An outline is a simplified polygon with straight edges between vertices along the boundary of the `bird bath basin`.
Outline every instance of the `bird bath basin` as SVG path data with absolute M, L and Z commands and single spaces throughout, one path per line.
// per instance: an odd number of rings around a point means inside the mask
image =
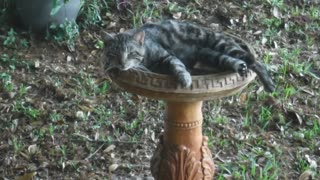
M 176 80 L 172 77 L 167 75 L 155 74 L 155 73 L 131 69 L 133 70 L 123 71 L 113 70 L 109 73 L 112 80 L 126 91 L 153 99 L 165 100 L 166 104 L 164 124 L 164 132 L 160 135 L 160 139 L 151 161 L 151 172 L 155 179 L 162 180 L 183 180 L 188 179 L 193 180 L 208 179 L 212 179 L 214 174 L 214 166 L 211 153 L 207 145 L 207 137 L 202 135 L 202 105 L 203 101 L 215 99 L 232 95 L 246 87 L 256 76 L 255 72 L 249 71 L 247 77 L 242 77 L 235 73 L 227 72 L 194 76 L 192 76 L 192 84 L 190 88 L 182 88 L 178 86 Z

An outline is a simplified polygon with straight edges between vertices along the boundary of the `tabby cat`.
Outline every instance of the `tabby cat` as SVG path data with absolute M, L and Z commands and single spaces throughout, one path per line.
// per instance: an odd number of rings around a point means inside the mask
M 192 82 L 191 73 L 186 69 L 190 69 L 199 63 L 222 70 L 231 70 L 238 73 L 241 76 L 245 76 L 249 68 L 256 72 L 264 86 L 266 91 L 271 92 L 275 91 L 275 86 L 264 65 L 255 60 L 254 56 L 249 51 L 247 46 L 237 42 L 231 37 L 220 33 L 214 32 L 210 29 L 186 22 L 179 22 L 171 20 L 168 20 L 157 23 L 149 23 L 144 25 L 139 28 L 134 29 L 118 34 L 112 34 L 104 33 L 106 66 L 106 70 L 117 68 L 124 71 L 133 68 L 138 68 L 152 71 L 153 72 L 173 75 L 183 87 L 189 87 Z

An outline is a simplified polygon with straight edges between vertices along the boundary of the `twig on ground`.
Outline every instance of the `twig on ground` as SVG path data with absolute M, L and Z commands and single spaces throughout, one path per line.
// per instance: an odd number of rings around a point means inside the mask
M 94 152 L 87 157 L 86 156 L 85 160 L 89 160 L 91 158 L 99 151 L 100 151 L 100 150 L 105 144 L 106 143 L 103 144 Z

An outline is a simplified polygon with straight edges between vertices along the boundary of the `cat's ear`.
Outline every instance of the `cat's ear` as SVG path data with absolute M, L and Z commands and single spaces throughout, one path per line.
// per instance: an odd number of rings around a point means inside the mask
M 104 42 L 107 42 L 113 40 L 115 35 L 116 34 L 112 33 L 111 34 L 104 31 L 102 31 L 102 35 L 101 35 Z
M 145 32 L 144 31 L 140 31 L 136 33 L 135 33 L 133 37 L 135 41 L 136 40 L 140 45 L 142 45 L 144 44 Z

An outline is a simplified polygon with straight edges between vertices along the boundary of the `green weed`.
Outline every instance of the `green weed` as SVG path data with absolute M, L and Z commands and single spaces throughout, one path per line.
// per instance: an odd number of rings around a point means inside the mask
M 294 87 L 287 84 L 286 84 L 284 89 L 285 99 L 287 99 L 296 93 L 297 91 Z
M 260 124 L 262 125 L 263 129 L 265 129 L 269 124 L 271 120 L 272 122 L 272 113 L 270 109 L 270 108 L 265 107 L 261 107 L 261 111 L 259 115 L 259 118 L 258 119 Z
M 31 119 L 36 119 L 40 116 L 41 112 L 39 109 L 35 108 L 32 107 L 27 105 L 27 107 L 23 102 L 19 101 L 15 101 L 17 102 L 14 102 L 13 111 L 14 112 L 22 113 L 23 114 L 27 117 Z
M 13 84 L 11 75 L 7 73 L 4 72 L 0 74 L 0 80 L 2 80 L 2 82 L 4 85 L 4 89 L 9 92 L 12 92 L 14 88 L 14 84 Z
M 102 86 L 100 88 L 100 94 L 103 94 L 101 95 L 105 94 L 107 94 L 105 93 L 109 90 L 110 86 L 109 83 L 105 81 L 106 82 L 103 82 Z
M 306 158 L 304 157 L 299 153 L 297 153 L 296 158 L 297 159 L 296 162 L 297 166 L 297 170 L 300 172 L 302 172 L 308 169 L 310 169 L 309 166 L 309 164 Z
M 102 123 L 106 123 L 108 125 L 112 124 L 111 123 L 109 119 L 109 118 L 112 117 L 112 113 L 113 114 L 111 109 L 109 109 L 104 105 L 99 105 L 98 107 L 94 108 L 93 112 L 97 114 L 98 118 L 97 116 L 97 121 L 102 124 Z
M 311 63 L 307 63 L 303 61 L 301 62 L 299 58 L 300 52 L 302 51 L 298 48 L 296 48 L 290 51 L 288 49 L 284 49 L 280 50 L 280 59 L 284 62 L 282 66 L 281 65 L 282 73 L 285 77 L 288 73 L 293 73 L 298 75 L 301 74 L 308 74 L 309 72 L 309 70 L 312 65 Z
M 263 59 L 265 64 L 270 64 L 272 57 L 270 54 L 270 52 L 266 52 Z
M 7 46 L 8 47 L 13 47 L 17 46 L 15 44 L 17 38 L 17 34 L 13 28 L 9 28 L 11 29 L 7 32 L 7 35 L 3 43 L 3 45 Z
M 21 84 L 19 90 L 19 96 L 21 97 L 25 96 L 25 95 L 27 91 L 27 89 L 25 85 L 23 84 Z
M 267 0 L 267 1 L 271 6 L 280 8 L 281 9 L 285 9 L 285 8 L 283 0 Z
M 30 69 L 30 67 L 34 66 L 31 63 L 24 60 L 18 59 L 15 55 L 9 56 L 9 55 L 5 53 L 0 55 L 0 62 L 5 65 L 8 65 L 12 71 L 16 70 L 16 68 L 24 68 L 29 69 Z
M 308 11 L 310 17 L 314 20 L 319 20 L 320 16 L 320 10 L 319 6 L 311 6 Z
M 101 40 L 97 40 L 94 46 L 95 46 L 96 49 L 103 49 L 104 47 L 104 42 Z
M 61 24 L 51 24 L 47 33 L 47 39 L 49 39 L 51 38 L 56 42 L 61 45 L 61 44 L 66 43 L 66 44 L 69 48 L 74 49 L 75 41 L 79 34 L 79 27 L 76 22 L 72 21 L 66 21 L 65 23 Z
M 93 0 L 89 1 L 81 0 L 82 6 L 81 4 L 81 9 L 79 15 L 79 17 L 81 21 L 84 26 L 93 25 L 97 25 L 101 23 L 102 22 L 102 18 L 101 15 L 106 13 L 108 10 L 109 9 L 108 2 L 110 2 L 110 0 Z
M 62 115 L 56 112 L 54 112 L 49 115 L 51 121 L 53 122 L 57 122 L 62 120 L 63 119 Z
M 187 16 L 185 17 L 187 18 L 191 18 L 192 16 L 196 16 L 200 15 L 200 11 L 193 6 L 192 5 L 188 5 L 185 7 L 181 6 L 177 3 L 176 2 L 172 2 L 167 5 L 167 9 L 168 9 L 170 13 L 175 14 L 173 13 L 177 13 L 179 12 Z
M 24 39 L 20 39 L 20 46 L 23 48 L 28 48 L 29 47 L 29 43 L 26 39 L 22 38 Z
M 143 24 L 148 20 L 153 19 L 159 19 L 161 14 L 160 10 L 158 6 L 157 2 L 147 0 L 143 0 L 143 7 L 141 6 L 137 7 L 137 8 L 133 14 L 132 19 L 132 23 L 134 27 L 139 26 Z
M 15 153 L 19 153 L 24 147 L 24 146 L 20 140 L 18 140 L 15 136 L 12 140 L 12 142 L 13 148 Z

